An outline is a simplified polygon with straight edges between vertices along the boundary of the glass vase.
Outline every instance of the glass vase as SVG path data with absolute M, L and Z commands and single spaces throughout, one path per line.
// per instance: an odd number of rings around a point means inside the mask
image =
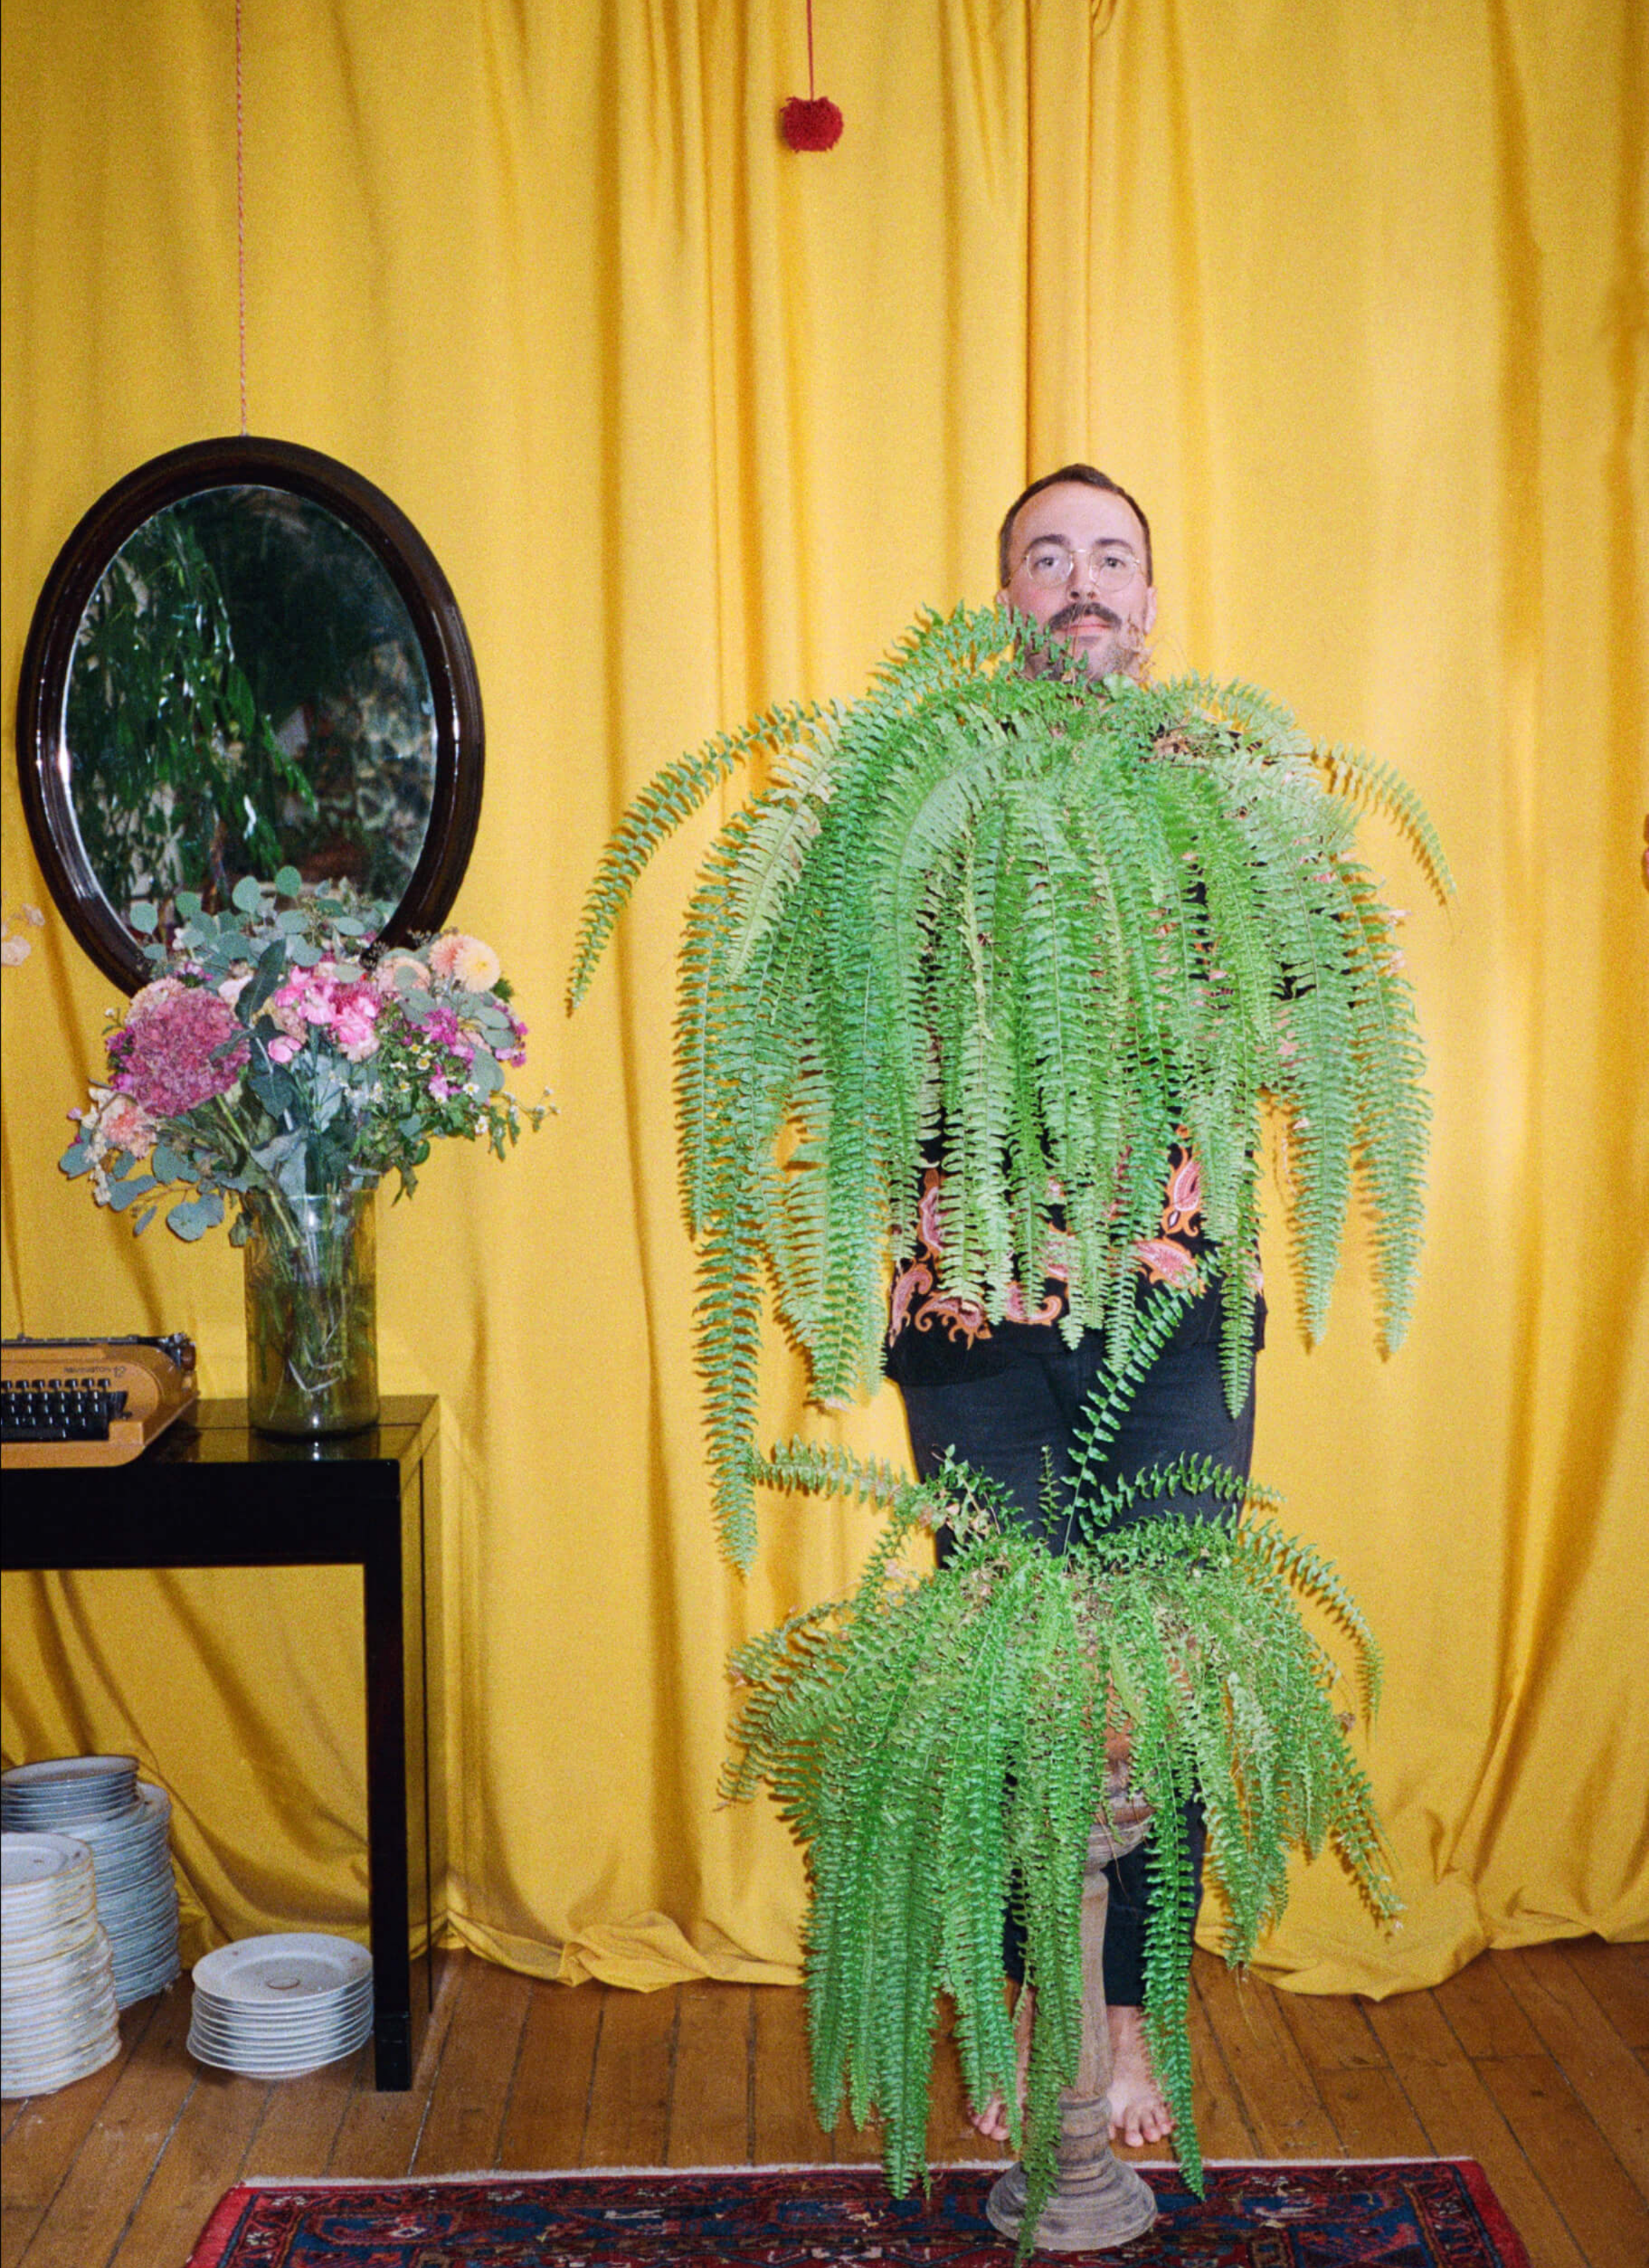
M 375 1191 L 366 1189 L 291 1197 L 283 1193 L 247 1193 L 248 1239 L 244 1248 L 249 1419 L 258 1430 L 285 1438 L 319 1438 L 358 1431 L 375 1424 L 379 1412 L 376 1336 Z

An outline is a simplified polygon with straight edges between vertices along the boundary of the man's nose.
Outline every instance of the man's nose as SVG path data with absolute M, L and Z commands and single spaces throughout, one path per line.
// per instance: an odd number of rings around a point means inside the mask
M 1086 549 L 1073 549 L 1071 554 L 1071 567 L 1067 580 L 1067 590 L 1072 593 L 1093 593 L 1098 587 L 1094 572 L 1093 551 Z

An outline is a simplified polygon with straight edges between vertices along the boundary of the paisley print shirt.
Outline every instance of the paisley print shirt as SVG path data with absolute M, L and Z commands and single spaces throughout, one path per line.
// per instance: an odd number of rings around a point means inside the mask
M 916 1251 L 897 1267 L 893 1282 L 885 1365 L 888 1377 L 902 1384 L 939 1384 L 990 1373 L 1046 1348 L 1048 1334 L 1068 1313 L 1067 1270 L 1059 1260 L 1060 1231 L 1055 1230 L 1048 1276 L 1034 1305 L 1019 1285 L 1010 1286 L 1002 1322 L 992 1325 L 982 1307 L 939 1291 L 944 1248 L 939 1208 L 941 1172 L 932 1166 L 925 1171 Z M 1196 1157 L 1186 1143 L 1171 1148 L 1157 1233 L 1133 1248 L 1142 1285 L 1181 1285 L 1195 1276 L 1210 1248 L 1201 1228 L 1201 1175 Z

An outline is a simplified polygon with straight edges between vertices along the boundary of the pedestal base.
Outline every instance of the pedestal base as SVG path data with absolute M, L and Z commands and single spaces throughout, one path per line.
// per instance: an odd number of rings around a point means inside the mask
M 1034 2250 L 1072 2252 L 1116 2248 L 1147 2232 L 1158 2217 L 1153 2192 L 1137 2171 L 1108 2152 L 1077 2172 L 1065 2171 L 1037 2221 Z M 1017 2238 L 1023 2218 L 1027 2185 L 1024 2169 L 1017 2163 L 994 2184 L 987 2200 L 986 2213 L 993 2228 L 1008 2238 Z

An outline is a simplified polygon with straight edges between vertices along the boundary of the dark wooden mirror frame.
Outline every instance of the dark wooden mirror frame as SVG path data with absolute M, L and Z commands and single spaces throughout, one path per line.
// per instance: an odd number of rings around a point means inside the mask
M 85 513 L 60 551 L 37 602 L 23 657 L 18 708 L 18 756 L 25 815 L 45 880 L 72 933 L 103 973 L 130 993 L 152 975 L 137 940 L 109 908 L 85 858 L 70 801 L 65 718 L 70 671 L 85 610 L 108 566 L 133 533 L 158 511 L 202 491 L 228 486 L 261 485 L 306 498 L 331 513 L 362 540 L 389 577 L 408 612 L 428 671 L 436 741 L 434 784 L 429 825 L 418 862 L 385 934 L 393 942 L 438 929 L 453 903 L 473 847 L 482 796 L 484 730 L 479 684 L 468 638 L 453 594 L 435 557 L 409 520 L 382 492 L 338 461 L 298 445 L 239 435 L 190 444 L 155 458 L 117 482 Z

